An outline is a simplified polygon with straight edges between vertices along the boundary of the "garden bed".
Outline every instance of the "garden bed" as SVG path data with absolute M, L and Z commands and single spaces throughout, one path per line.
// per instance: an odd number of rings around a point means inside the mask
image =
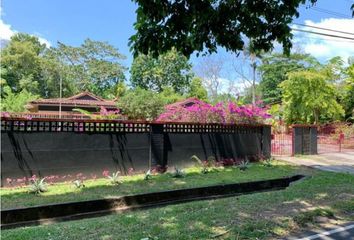
M 120 239 L 212 239 L 216 236 L 220 239 L 276 239 L 283 238 L 291 232 L 301 231 L 308 225 L 316 224 L 316 217 L 325 211 L 327 217 L 334 218 L 334 221 L 354 221 L 354 176 L 349 174 L 325 172 L 280 163 L 276 163 L 273 167 L 265 167 L 260 164 L 255 164 L 244 172 L 234 169 L 228 169 L 204 175 L 200 175 L 197 171 L 188 173 L 186 178 L 180 179 L 173 179 L 166 174 L 157 176 L 149 182 L 141 181 L 141 187 L 135 191 L 143 192 L 143 185 L 146 191 L 157 191 L 157 186 L 166 190 L 171 188 L 171 183 L 175 184 L 177 189 L 181 189 L 194 186 L 218 184 L 215 181 L 228 181 L 239 182 L 254 181 L 261 178 L 267 179 L 300 173 L 312 176 L 294 184 L 282 191 L 275 191 L 202 201 L 196 201 L 125 213 L 54 224 L 12 229 L 2 231 L 2 239 L 20 240 L 25 239 L 29 240 L 52 239 L 103 239 L 107 240 Z M 49 195 L 33 196 L 19 189 L 23 197 L 28 196 L 27 201 L 32 198 L 36 200 L 46 199 Z M 71 188 L 70 193 L 78 197 L 91 192 L 87 186 L 85 192 L 81 190 L 74 194 L 75 190 Z M 107 186 L 107 181 L 105 184 L 96 182 L 96 190 Z M 108 196 L 108 192 L 100 192 L 101 196 Z M 161 182 L 167 182 L 168 185 L 156 184 Z M 110 192 L 116 187 L 109 187 Z M 50 189 L 53 195 L 55 189 Z M 12 205 L 7 201 L 7 206 Z M 52 198 L 50 202 L 56 202 Z M 140 181 L 136 179 L 135 184 Z M 131 187 L 130 192 L 134 191 Z M 301 216 L 310 216 L 310 218 Z
M 52 218 L 56 218 L 55 221 L 71 219 L 76 219 L 114 212 L 145 208 L 165 205 L 191 201 L 225 197 L 244 194 L 266 191 L 271 191 L 283 189 L 287 187 L 292 183 L 303 178 L 303 175 L 295 175 L 290 177 L 259 181 L 203 187 L 167 191 L 133 195 L 116 198 L 103 199 L 56 204 L 25 208 L 10 209 L 1 211 L 1 220 L 2 228 L 10 228 L 29 225 L 48 223 L 53 222 Z
M 230 167 L 228 168 L 217 168 L 206 174 L 200 174 L 200 168 L 191 168 L 185 169 L 186 175 L 184 178 L 172 178 L 170 173 L 161 174 L 154 176 L 148 181 L 144 181 L 144 175 L 125 176 L 121 178 L 123 183 L 119 185 L 114 185 L 110 184 L 108 179 L 100 179 L 84 181 L 85 187 L 81 188 L 75 188 L 71 182 L 67 183 L 59 183 L 48 186 L 48 191 L 38 195 L 30 194 L 27 187 L 17 188 L 2 188 L 0 193 L 1 197 L 1 205 L 3 210 L 10 209 L 68 202 L 92 200 L 97 199 L 117 197 L 128 195 L 189 188 L 202 187 L 213 185 L 237 183 L 278 178 L 299 174 L 303 174 L 307 175 L 306 169 L 300 169 L 294 166 L 287 165 L 281 162 L 274 162 L 272 167 L 266 167 L 261 163 L 252 164 L 246 171 L 241 171 L 237 168 Z

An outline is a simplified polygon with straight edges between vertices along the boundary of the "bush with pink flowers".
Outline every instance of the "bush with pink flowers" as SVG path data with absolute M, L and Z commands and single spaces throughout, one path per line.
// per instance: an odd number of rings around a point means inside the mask
M 247 105 L 239 106 L 233 102 L 223 103 L 218 103 L 214 105 L 209 104 L 202 101 L 197 101 L 194 105 L 187 107 L 179 106 L 167 107 L 165 112 L 160 115 L 157 119 L 157 121 L 172 122 L 185 122 L 208 123 L 218 123 L 243 124 L 247 124 L 264 123 L 266 119 L 270 118 L 272 116 L 267 113 L 267 107 L 263 107 L 261 102 L 257 102 L 257 104 L 253 105 Z

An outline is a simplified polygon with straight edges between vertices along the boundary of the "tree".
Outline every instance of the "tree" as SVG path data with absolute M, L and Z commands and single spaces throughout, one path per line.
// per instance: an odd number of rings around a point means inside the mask
M 207 56 L 202 59 L 199 63 L 196 70 L 197 70 L 198 75 L 202 78 L 203 82 L 203 84 L 206 88 L 208 92 L 209 97 L 212 102 L 216 100 L 218 95 L 219 94 L 222 87 L 221 77 L 223 68 L 225 63 L 223 58 L 212 56 Z
M 208 101 L 208 95 L 207 91 L 204 87 L 202 83 L 202 79 L 198 77 L 194 77 L 192 80 L 188 90 L 187 96 L 190 97 L 195 97 L 203 101 Z
M 256 104 L 257 86 L 258 79 L 257 75 L 259 64 L 260 66 L 260 61 L 262 58 L 264 54 L 262 51 L 255 49 L 252 43 L 252 41 L 248 42 L 248 43 L 243 50 L 243 54 L 248 63 L 249 64 L 245 64 L 243 60 L 241 66 L 237 66 L 233 60 L 232 62 L 232 66 L 235 73 L 242 79 L 245 84 L 245 88 L 247 89 L 246 94 L 250 93 L 251 95 L 251 102 L 254 106 Z M 251 73 L 252 77 L 247 77 L 245 73 L 244 75 L 243 66 L 248 65 L 251 70 Z
M 24 89 L 30 92 L 35 94 L 40 93 L 40 86 L 43 85 L 41 74 L 41 64 L 42 60 L 41 57 L 44 53 L 45 49 L 45 45 L 41 44 L 37 38 L 28 34 L 18 33 L 11 37 L 11 39 L 4 49 L 1 49 L 1 62 L 2 68 L 1 75 L 1 79 L 4 79 L 8 85 L 14 91 L 18 93 Z
M 327 76 L 320 72 L 313 70 L 304 70 L 302 71 L 288 73 L 288 78 L 280 84 L 283 92 L 284 116 L 288 123 L 313 123 L 317 124 L 321 121 L 340 119 L 344 114 L 344 111 L 341 105 L 337 101 L 337 94 L 334 85 L 329 82 Z
M 345 110 L 345 116 L 346 120 L 350 120 L 350 121 L 354 122 L 354 63 L 350 63 L 352 64 L 346 69 L 347 77 L 345 80 L 343 90 L 344 88 L 344 92 L 342 100 L 342 104 Z
M 1 49 L 2 63 L 1 78 L 16 94 L 24 90 L 33 94 L 38 94 L 42 97 L 59 97 L 59 83 L 61 77 L 63 82 L 64 96 L 72 95 L 75 91 L 75 86 L 68 75 L 68 71 L 54 56 L 50 54 L 51 51 L 43 44 L 39 42 L 38 38 L 24 33 L 19 33 L 14 35 L 4 49 Z
M 18 93 L 14 93 L 9 86 L 5 86 L 4 88 L 3 86 L 3 95 L 1 100 L 0 109 L 1 111 L 10 112 L 23 112 L 26 110 L 25 105 L 29 102 L 38 98 L 38 96 L 30 93 L 25 89 Z
M 150 53 L 156 56 L 169 50 L 174 47 L 186 56 L 190 56 L 195 51 L 201 52 L 205 50 L 210 53 L 216 52 L 219 45 L 227 50 L 236 52 L 244 49 L 244 36 L 250 40 L 255 49 L 267 52 L 272 49 L 274 41 L 281 43 L 287 54 L 292 46 L 291 41 L 292 36 L 289 24 L 291 23 L 293 18 L 299 16 L 298 7 L 308 1 L 300 0 L 289 1 L 277 0 L 269 1 L 265 0 L 251 1 L 231 1 L 223 0 L 219 1 L 213 0 L 209 1 L 201 0 L 168 1 L 164 0 L 158 0 L 154 1 L 146 0 L 133 0 L 138 4 L 137 15 L 137 19 L 134 25 L 137 33 L 130 38 L 130 45 L 135 57 L 140 53 L 146 54 Z M 309 0 L 310 3 L 315 3 L 317 0 Z
M 68 46 L 58 41 L 58 48 L 51 48 L 51 52 L 49 54 L 52 58 L 56 58 L 65 68 L 67 75 L 75 84 L 77 91 L 82 91 L 87 90 L 103 97 L 105 97 L 115 92 L 117 83 L 125 80 L 124 73 L 126 69 L 121 62 L 125 57 L 114 47 L 106 42 L 95 41 L 87 39 L 78 47 Z
M 135 58 L 132 64 L 130 72 L 131 74 L 131 78 L 130 80 L 133 87 L 139 87 L 147 90 L 151 90 L 161 92 L 164 88 L 169 87 L 173 88 L 175 92 L 180 93 L 185 93 L 189 85 L 192 74 L 191 70 L 192 66 L 191 65 L 186 57 L 179 53 L 174 49 L 155 58 L 150 54 L 146 55 L 141 54 Z
M 274 54 L 269 54 L 263 57 L 262 63 L 259 67 L 260 72 L 261 70 L 262 79 L 260 82 L 260 88 L 264 102 L 267 103 L 277 103 L 281 102 L 282 94 L 281 87 L 278 85 L 282 82 L 287 79 L 287 73 L 306 69 L 320 65 L 313 57 L 307 54 L 295 53 L 288 56 L 282 54 L 276 53 L 272 53 Z
M 160 98 L 158 94 L 154 93 L 153 91 L 137 88 L 129 91 L 123 97 L 119 99 L 118 103 L 118 107 L 123 110 L 123 114 L 128 116 L 129 119 L 140 120 L 153 120 L 162 113 L 164 108 L 164 104 L 163 99 Z

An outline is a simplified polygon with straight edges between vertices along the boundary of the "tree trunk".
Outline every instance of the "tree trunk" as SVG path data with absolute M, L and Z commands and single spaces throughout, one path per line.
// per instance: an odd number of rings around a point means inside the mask
M 252 88 L 252 103 L 254 106 L 256 102 L 256 98 L 255 94 L 256 96 L 255 90 L 256 92 L 256 64 L 254 63 L 252 64 L 253 72 Z

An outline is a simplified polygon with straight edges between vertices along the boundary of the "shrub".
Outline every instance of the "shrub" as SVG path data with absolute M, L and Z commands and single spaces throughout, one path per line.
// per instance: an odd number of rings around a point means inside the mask
M 185 172 L 181 169 L 179 169 L 179 168 L 175 166 L 174 169 L 175 170 L 172 174 L 172 177 L 175 178 L 181 178 L 185 177 Z
M 256 123 L 263 123 L 265 119 L 272 117 L 266 112 L 268 108 L 257 106 L 263 104 L 260 102 L 256 103 L 259 105 L 251 105 L 237 106 L 234 102 L 223 103 L 219 103 L 215 105 L 212 105 L 199 100 L 200 101 L 196 101 L 194 105 L 188 107 L 180 106 L 179 107 L 173 106 L 167 108 L 165 112 L 158 117 L 157 121 L 189 122 L 204 123 L 229 123 L 233 124 L 238 123 L 245 123 L 249 124 Z
M 145 173 L 144 180 L 146 180 L 146 181 L 151 179 L 152 178 L 151 171 L 150 169 Z
M 77 179 L 72 182 L 74 186 L 74 187 L 79 188 L 85 187 L 83 180 L 79 179 Z
M 247 160 L 242 160 L 238 166 L 238 168 L 242 171 L 244 171 L 248 169 L 249 167 L 249 161 Z
M 113 175 L 109 175 L 106 177 L 110 180 L 111 184 L 117 185 L 122 183 L 122 180 L 120 178 L 120 174 L 119 176 L 120 172 L 118 171 L 112 174 Z
M 202 161 L 200 158 L 195 155 L 194 155 L 190 158 L 195 161 L 200 168 L 201 166 L 201 173 L 205 174 L 209 172 L 211 167 L 214 165 L 215 161 L 215 157 L 211 156 L 208 157 L 207 160 Z
M 30 193 L 39 194 L 48 191 L 46 181 L 45 183 L 45 178 L 39 179 L 37 179 L 34 175 L 31 180 L 31 182 L 29 186 L 29 191 Z
M 270 158 L 266 158 L 264 161 L 264 166 L 269 167 L 273 166 L 272 165 L 273 159 L 271 156 Z

